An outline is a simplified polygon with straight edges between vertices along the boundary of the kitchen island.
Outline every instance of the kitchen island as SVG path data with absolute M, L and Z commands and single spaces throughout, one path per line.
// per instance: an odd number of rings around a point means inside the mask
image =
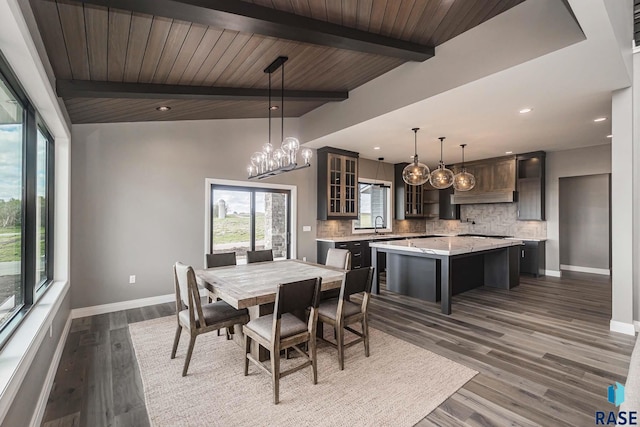
M 454 237 L 436 237 L 384 242 L 370 242 L 372 266 L 378 271 L 378 254 L 382 253 L 386 255 L 386 276 L 387 290 L 433 302 L 440 300 L 442 313 L 451 314 L 451 301 L 452 295 L 481 286 L 510 289 L 519 284 L 519 249 L 522 243 L 518 240 L 456 236 Z M 376 273 L 372 289 L 375 294 L 379 293 L 378 273 Z

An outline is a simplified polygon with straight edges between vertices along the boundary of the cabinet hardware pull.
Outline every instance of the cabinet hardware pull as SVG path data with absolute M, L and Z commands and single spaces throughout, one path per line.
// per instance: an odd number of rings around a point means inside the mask
M 522 258 L 526 257 L 525 256 L 525 252 L 526 251 L 522 250 L 521 253 Z

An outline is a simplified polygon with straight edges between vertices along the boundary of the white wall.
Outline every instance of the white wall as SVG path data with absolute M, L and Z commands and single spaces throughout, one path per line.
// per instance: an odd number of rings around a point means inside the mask
M 546 269 L 559 274 L 560 266 L 559 233 L 559 178 L 611 173 L 611 144 L 597 146 L 571 150 L 548 152 L 546 158 L 546 209 L 547 231 L 546 256 Z
M 261 148 L 267 137 L 267 121 L 263 119 L 225 120 L 74 125 L 72 129 L 72 215 L 71 260 L 72 308 L 78 308 L 169 294 L 173 292 L 171 265 L 178 260 L 202 268 L 205 237 L 205 178 L 214 178 L 246 181 L 246 168 L 250 155 Z M 313 158 L 312 167 L 260 182 L 296 185 L 298 190 L 297 233 L 298 258 L 316 259 L 315 229 L 316 219 L 316 158 Z M 297 136 L 297 119 L 285 120 L 286 134 Z M 136 275 L 137 283 L 131 286 L 128 282 L 129 275 Z M 302 232 L 303 225 L 312 225 L 312 232 Z

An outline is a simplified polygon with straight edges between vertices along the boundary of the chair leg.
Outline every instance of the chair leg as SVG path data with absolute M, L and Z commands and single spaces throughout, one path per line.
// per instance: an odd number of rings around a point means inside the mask
M 312 336 L 309 341 L 308 343 L 309 349 L 309 354 L 311 358 L 312 366 L 312 375 L 313 385 L 317 384 L 317 368 L 316 345 L 316 338 Z
M 338 350 L 339 366 L 340 370 L 344 370 L 344 330 L 342 325 L 336 324 L 335 329 L 337 344 Z
M 248 374 L 249 360 L 248 355 L 250 354 L 251 350 L 251 340 L 249 336 L 245 332 L 244 340 L 245 338 L 245 348 L 244 369 L 244 376 L 247 376 Z
M 171 354 L 171 359 L 174 359 L 177 351 L 178 344 L 180 339 L 182 328 L 183 327 L 179 324 L 178 323 L 177 329 L 175 335 L 173 346 Z
M 280 355 L 279 348 L 275 348 L 277 349 L 272 349 L 271 354 L 271 368 L 272 374 L 273 394 L 274 404 L 279 404 L 279 390 L 280 368 Z
M 234 327 L 233 325 L 231 326 L 226 328 L 226 338 L 227 340 L 231 340 L 235 331 L 234 332 Z
M 192 355 L 197 335 L 191 335 L 190 341 L 188 349 L 182 374 L 183 377 L 186 376 Z
M 365 350 L 365 357 L 369 357 L 370 352 L 369 351 L 369 337 L 368 320 L 366 315 L 365 315 L 362 320 L 362 325 L 363 339 Z

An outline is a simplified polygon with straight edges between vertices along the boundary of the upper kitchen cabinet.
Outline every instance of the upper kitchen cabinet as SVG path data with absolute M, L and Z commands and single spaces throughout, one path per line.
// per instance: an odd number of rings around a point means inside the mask
M 523 154 L 517 156 L 517 168 L 518 216 L 518 220 L 545 220 L 545 152 L 540 151 L 536 152 Z
M 317 220 L 343 219 L 358 219 L 358 153 L 329 147 L 324 147 L 317 150 L 318 162 Z
M 395 220 L 401 220 L 415 218 L 425 218 L 425 213 L 424 207 L 425 185 L 415 186 L 406 184 L 403 180 L 402 175 L 403 170 L 409 163 L 399 163 L 394 165 L 394 174 L 395 190 L 394 192 L 396 213 Z

